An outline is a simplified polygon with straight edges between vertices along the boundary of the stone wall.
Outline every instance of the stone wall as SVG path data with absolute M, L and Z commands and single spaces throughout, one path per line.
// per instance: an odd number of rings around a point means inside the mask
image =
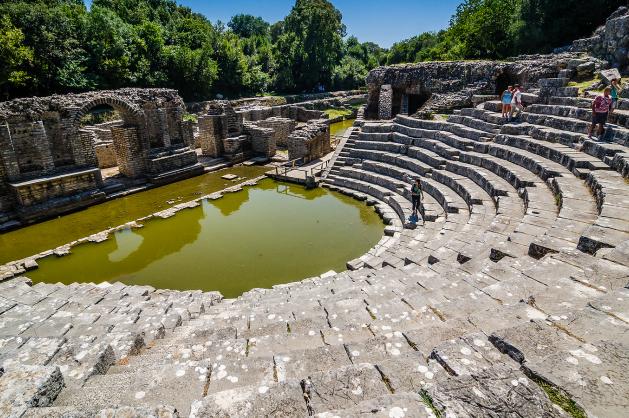
M 303 126 L 295 130 L 288 138 L 288 156 L 289 160 L 302 159 L 306 162 L 322 157 L 331 151 L 330 136 L 330 132 L 328 120 L 314 120 Z
M 114 167 L 118 165 L 116 158 L 115 150 L 112 136 L 112 141 L 108 142 L 101 142 L 95 145 L 95 151 L 98 162 L 98 167 L 102 169 Z
M 36 179 L 18 183 L 11 185 L 16 195 L 17 204 L 21 207 L 25 208 L 30 206 L 42 204 L 52 199 L 69 196 L 86 191 L 99 188 L 102 183 L 101 175 L 99 169 L 88 169 L 73 173 L 72 175 L 64 175 L 52 176 L 45 179 Z
M 623 70 L 629 69 L 629 8 L 625 7 L 621 7 L 609 17 L 604 25 L 598 28 L 590 38 L 581 39 L 574 42 L 571 49 L 577 52 L 586 52 L 593 56 L 607 61 L 610 66 L 619 68 Z
M 259 126 L 265 128 L 269 128 L 273 130 L 273 134 L 272 134 L 277 146 L 284 148 L 288 147 L 287 146 L 287 140 L 290 133 L 294 131 L 297 125 L 297 122 L 293 120 L 288 118 L 276 117 L 272 117 L 267 119 L 261 120 L 256 123 Z
M 397 65 L 377 68 L 371 71 L 367 78 L 369 94 L 366 112 L 367 118 L 376 118 L 387 119 L 399 113 L 404 114 L 408 112 L 410 100 L 420 97 L 426 100 L 417 110 L 424 111 L 443 111 L 472 105 L 471 96 L 481 94 L 496 94 L 507 85 L 512 84 L 532 85 L 540 79 L 556 77 L 559 70 L 566 67 L 569 61 L 579 55 L 575 53 L 558 54 L 515 57 L 511 61 L 435 62 Z
M 270 158 L 275 155 L 277 147 L 273 129 L 262 127 L 252 123 L 245 123 L 244 126 L 243 132 L 250 137 L 252 151 L 257 155 L 267 158 Z

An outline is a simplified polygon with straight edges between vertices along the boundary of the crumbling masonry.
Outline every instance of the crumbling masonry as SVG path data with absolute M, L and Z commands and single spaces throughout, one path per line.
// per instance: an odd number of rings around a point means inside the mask
M 121 175 L 157 183 L 171 181 L 202 172 L 203 168 L 198 164 L 195 151 L 190 147 L 193 139 L 191 123 L 182 119 L 185 110 L 183 102 L 175 90 L 163 89 L 122 89 L 113 91 L 104 91 L 36 98 L 26 98 L 0 103 L 0 223 L 19 217 L 22 222 L 32 221 L 92 204 L 105 198 L 104 186 L 99 167 L 99 155 L 103 161 L 100 165 L 119 165 Z M 81 118 L 93 108 L 102 105 L 109 105 L 121 115 L 122 121 L 102 129 L 80 127 Z M 99 151 L 94 145 L 100 142 Z

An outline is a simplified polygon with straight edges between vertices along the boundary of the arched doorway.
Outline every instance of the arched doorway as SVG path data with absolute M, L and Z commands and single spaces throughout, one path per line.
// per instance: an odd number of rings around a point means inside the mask
M 495 94 L 499 96 L 510 86 L 517 84 L 517 80 L 512 77 L 505 71 L 504 71 L 497 75 L 495 82 Z
M 144 137 L 143 122 L 143 114 L 131 105 L 115 97 L 102 97 L 83 104 L 75 117 L 73 127 L 79 143 L 81 143 L 83 148 L 91 148 L 95 161 L 102 170 L 105 178 L 119 175 L 131 178 L 141 177 L 145 173 L 147 155 L 149 147 Z

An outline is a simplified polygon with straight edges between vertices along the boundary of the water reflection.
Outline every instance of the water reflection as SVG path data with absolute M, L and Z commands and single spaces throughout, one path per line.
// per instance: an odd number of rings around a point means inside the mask
M 222 198 L 218 200 L 211 201 L 215 206 L 219 208 L 222 215 L 224 216 L 228 216 L 234 213 L 240 209 L 243 204 L 249 201 L 249 188 L 245 188 L 241 191 L 227 194 Z
M 159 288 L 218 290 L 228 297 L 236 296 L 253 287 L 266 287 L 320 274 L 331 269 L 342 271 L 347 261 L 363 254 L 381 238 L 383 225 L 372 209 L 348 197 L 322 189 L 308 190 L 300 186 L 279 184 L 271 180 L 264 180 L 257 186 L 235 193 L 230 193 L 215 201 L 203 201 L 200 207 L 180 211 L 172 218 L 151 220 L 143 228 L 117 232 L 111 239 L 99 244 L 86 244 L 73 248 L 70 257 L 40 259 L 40 269 L 28 273 L 32 280 L 38 281 L 71 283 L 75 281 L 97 282 L 106 281 L 122 281 L 129 284 L 147 284 Z

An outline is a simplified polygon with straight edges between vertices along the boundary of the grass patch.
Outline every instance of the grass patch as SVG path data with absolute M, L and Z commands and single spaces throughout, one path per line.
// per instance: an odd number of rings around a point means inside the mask
M 540 377 L 527 373 L 528 377 L 532 379 L 547 395 L 552 402 L 562 408 L 567 413 L 574 418 L 587 418 L 587 415 L 583 409 L 566 394 L 560 389 L 552 385 Z
M 183 115 L 182 119 L 185 121 L 191 121 L 196 123 L 198 120 L 197 116 L 194 114 L 187 113 Z
M 344 109 L 337 109 L 332 108 L 324 110 L 324 112 L 328 117 L 329 119 L 333 119 L 339 117 L 347 117 L 351 115 L 353 113 L 352 110 Z
M 578 87 L 579 89 L 579 95 L 580 95 L 593 84 L 600 81 L 600 78 L 597 76 L 593 78 L 588 80 L 587 80 L 576 82 L 577 81 L 572 81 L 568 83 L 569 88 L 570 87 Z M 595 91 L 599 92 L 603 90 L 590 90 Z
M 442 418 L 442 414 L 440 410 L 435 407 L 433 400 L 429 394 L 424 390 L 419 390 L 419 394 L 422 400 L 437 418 Z

